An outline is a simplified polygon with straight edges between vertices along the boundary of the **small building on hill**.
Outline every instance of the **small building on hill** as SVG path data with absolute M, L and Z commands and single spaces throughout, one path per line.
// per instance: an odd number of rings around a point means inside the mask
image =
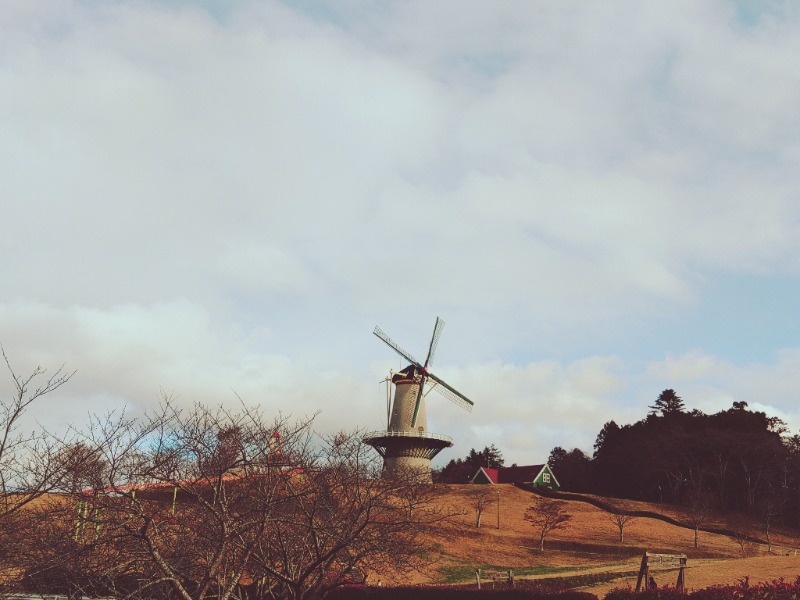
M 558 490 L 560 486 L 548 463 L 539 465 L 517 466 L 494 468 L 481 467 L 469 481 L 474 484 L 500 484 L 521 482 L 531 484 L 537 487 L 547 487 L 554 490 Z

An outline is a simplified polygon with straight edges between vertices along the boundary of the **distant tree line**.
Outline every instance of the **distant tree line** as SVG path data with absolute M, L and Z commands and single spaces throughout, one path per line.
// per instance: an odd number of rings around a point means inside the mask
M 741 513 L 800 527 L 800 435 L 789 436 L 784 422 L 763 412 L 750 410 L 746 402 L 734 402 L 731 408 L 710 415 L 697 410 L 687 411 L 682 400 L 672 389 L 662 392 L 645 418 L 635 423 L 621 426 L 612 420 L 606 423 L 597 436 L 592 457 L 577 449 L 554 448 L 548 460 L 564 490 L 655 502 L 683 504 L 699 515 L 708 506 L 729 513 Z
M 730 408 L 713 414 L 687 409 L 682 398 L 673 389 L 666 389 L 658 396 L 645 418 L 632 424 L 619 425 L 613 420 L 606 422 L 597 436 L 592 456 L 577 448 L 568 449 L 556 445 L 547 459 L 563 490 L 612 497 L 684 505 L 697 530 L 712 510 L 759 519 L 766 533 L 777 523 L 800 528 L 800 435 L 789 435 L 786 424 L 780 419 L 749 408 L 747 402 L 734 402 Z M 465 458 L 452 459 L 442 468 L 434 471 L 434 481 L 438 483 L 467 483 L 480 467 L 496 468 L 505 466 L 501 451 L 493 444 L 479 451 L 472 448 Z
M 432 476 L 435 483 L 468 483 L 469 481 L 481 467 L 486 468 L 498 468 L 504 466 L 504 461 L 501 451 L 493 444 L 480 451 L 471 449 L 465 458 L 451 459 L 443 468 L 434 470 Z

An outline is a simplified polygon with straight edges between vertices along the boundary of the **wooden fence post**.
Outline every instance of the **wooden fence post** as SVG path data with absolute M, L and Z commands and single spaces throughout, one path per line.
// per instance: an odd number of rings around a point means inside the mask
M 648 564 L 648 560 L 647 553 L 645 553 L 642 558 L 635 591 L 639 593 L 641 586 L 643 578 L 644 580 L 646 590 L 648 579 L 649 572 Z
M 685 592 L 685 581 L 684 574 L 687 562 L 687 558 L 682 556 L 679 560 L 679 572 L 678 579 L 676 585 L 676 589 L 681 592 Z
M 669 566 L 673 566 L 677 564 L 679 572 L 676 584 L 676 589 L 681 592 L 685 592 L 685 571 L 687 564 L 687 559 L 686 555 L 652 554 L 646 551 L 642 559 L 640 569 L 637 580 L 636 588 L 636 592 L 642 591 L 650 589 L 651 585 L 655 585 L 650 576 L 650 560 L 658 560 L 658 565 L 665 566 L 665 559 L 669 559 Z

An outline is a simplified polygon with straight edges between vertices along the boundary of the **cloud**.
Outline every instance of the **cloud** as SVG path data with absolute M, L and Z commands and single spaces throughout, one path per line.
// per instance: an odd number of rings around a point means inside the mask
M 688 409 L 697 408 L 705 412 L 715 412 L 730 408 L 734 401 L 747 402 L 751 410 L 761 410 L 772 416 L 777 416 L 785 420 L 793 430 L 800 426 L 800 413 L 797 409 L 797 392 L 792 383 L 792 374 L 800 365 L 800 351 L 793 349 L 778 349 L 770 362 L 753 362 L 743 365 L 738 365 L 719 357 L 695 350 L 683 355 L 652 362 L 646 368 L 646 377 L 653 382 L 663 382 L 665 386 L 674 388 L 684 400 Z
M 787 189 L 772 195 L 765 176 L 743 182 L 720 180 L 731 168 L 712 168 L 710 184 L 699 190 L 648 170 L 628 129 L 638 122 L 669 136 L 670 121 L 628 112 L 629 93 L 655 68 L 666 38 L 676 48 L 669 77 L 690 117 L 697 109 L 693 98 L 742 98 L 736 83 L 715 95 L 687 84 L 687 63 L 698 54 L 703 60 L 693 73 L 724 72 L 680 19 L 657 23 L 649 10 L 635 11 L 628 27 L 645 50 L 630 59 L 588 23 L 594 18 L 613 18 L 613 10 L 583 16 L 575 11 L 495 11 L 491 33 L 469 38 L 484 20 L 475 6 L 447 24 L 452 31 L 433 46 L 432 33 L 401 27 L 425 9 L 415 4 L 390 29 L 403 45 L 431 55 L 488 54 L 500 42 L 509 56 L 501 73 L 483 73 L 489 87 L 463 88 L 464 81 L 443 81 L 404 54 L 318 21 L 307 21 L 279 5 L 246 5 L 223 22 L 196 9 L 76 7 L 75 15 L 38 16 L 38 28 L 21 28 L 35 39 L 34 49 L 5 63 L 4 84 L 19 91 L 5 102 L 9 124 L 7 177 L 18 220 L 37 224 L 15 272 L 34 272 L 53 259 L 60 299 L 66 289 L 76 301 L 87 303 L 93 275 L 110 284 L 91 292 L 109 302 L 154 301 L 187 287 L 203 290 L 206 264 L 252 294 L 285 283 L 284 296 L 308 291 L 285 277 L 293 270 L 302 281 L 318 280 L 314 293 L 349 292 L 348 301 L 359 302 L 368 284 L 386 294 L 367 293 L 373 306 L 391 303 L 390 272 L 404 262 L 431 265 L 412 301 L 440 304 L 457 294 L 485 310 L 503 298 L 518 301 L 531 295 L 531 279 L 552 282 L 537 308 L 564 320 L 563 298 L 583 298 L 588 287 L 601 297 L 590 307 L 568 305 L 567 313 L 597 309 L 599 315 L 616 316 L 615 305 L 643 312 L 651 302 L 686 302 L 692 296 L 692 272 L 710 265 L 731 268 L 795 267 L 797 213 L 786 201 Z M 738 56 L 750 57 L 751 41 L 724 22 L 705 26 Z M 523 35 L 519 19 L 539 32 L 562 30 L 576 45 L 565 44 L 554 65 L 538 52 L 555 47 L 553 35 Z M 692 177 L 696 167 L 678 162 L 677 152 L 657 139 L 644 154 L 656 152 Z M 775 123 L 791 114 L 789 103 L 762 108 Z M 19 248 L 20 231 L 7 225 L 4 238 Z M 747 224 L 755 226 L 746 240 L 733 235 Z M 57 24 L 63 29 L 57 38 L 42 34 Z M 753 205 L 755 188 L 770 200 Z M 476 273 L 488 283 L 478 290 L 472 284 Z M 44 250 L 56 243 L 63 249 L 56 257 Z M 637 27 L 654 28 L 652 43 Z M 598 69 L 603 59 L 614 63 L 614 70 Z M 705 135 L 721 127 L 696 126 Z M 775 55 L 782 56 L 787 47 L 776 43 Z
M 58 392 L 60 399 L 46 417 L 52 423 L 81 420 L 86 409 L 85 398 L 102 397 L 107 409 L 126 408 L 136 414 L 154 408 L 162 395 L 174 396 L 181 406 L 197 403 L 236 405 L 237 394 L 248 403 L 261 405 L 273 413 L 291 405 L 298 413 L 314 414 L 322 382 L 310 381 L 304 367 L 283 356 L 253 352 L 248 343 L 226 331 L 216 330 L 203 306 L 184 302 L 146 306 L 128 304 L 103 310 L 75 307 L 63 309 L 20 302 L 0 307 L 0 319 L 15 325 L 5 328 L 3 344 L 16 372 L 24 376 L 39 365 L 52 370 L 69 357 L 65 369 L 77 371 L 72 381 Z
M 619 359 L 612 357 L 595 357 L 566 364 L 546 360 L 521 366 L 497 363 L 474 365 L 464 369 L 445 369 L 436 373 L 476 402 L 472 415 L 463 413 L 432 394 L 428 396 L 428 416 L 443 432 L 450 434 L 445 427 L 452 427 L 457 441 L 454 455 L 465 455 L 470 447 L 480 449 L 492 443 L 501 448 L 508 463 L 536 463 L 546 459 L 551 449 L 557 445 L 568 447 L 578 446 L 591 454 L 591 446 L 597 433 L 605 421 L 610 419 L 609 406 L 618 402 L 626 387 L 623 377 L 624 366 Z M 624 416 L 618 409 L 614 418 Z M 446 406 L 433 405 L 436 400 Z
M 53 371 L 69 357 L 64 369 L 78 371 L 68 384 L 40 402 L 33 416 L 51 430 L 62 430 L 67 423 L 82 428 L 90 411 L 97 414 L 124 409 L 135 416 L 155 408 L 163 395 L 172 396 L 179 406 L 190 407 L 194 402 L 235 407 L 242 401 L 270 413 L 304 417 L 318 413 L 316 423 L 321 431 L 380 429 L 385 423 L 385 389 L 378 384 L 388 360 L 372 362 L 366 372 L 351 370 L 347 362 L 332 362 L 326 370 L 286 355 L 259 352 L 259 338 L 271 336 L 269 331 L 249 333 L 218 329 L 203 306 L 181 303 L 148 306 L 124 305 L 107 310 L 65 309 L 20 302 L 0 306 L 0 322 L 15 324 L 4 328 L 4 347 L 18 376 L 29 374 L 38 364 Z M 615 356 L 591 357 L 569 362 L 539 361 L 522 365 L 498 362 L 436 367 L 437 374 L 476 402 L 470 414 L 433 392 L 427 397 L 429 429 L 455 438 L 455 447 L 437 459 L 442 462 L 493 443 L 502 449 L 509 463 L 537 462 L 546 458 L 553 446 L 578 447 L 591 454 L 593 441 L 606 420 L 626 424 L 644 418 L 661 389 L 675 388 L 689 409 L 697 408 L 710 413 L 729 408 L 733 401 L 747 401 L 750 407 L 784 419 L 793 431 L 800 422 L 791 375 L 800 365 L 798 350 L 780 351 L 774 362 L 738 367 L 719 357 L 696 351 L 639 366 Z M 3 378 L 0 387 L 10 393 L 10 377 Z
M 790 389 L 795 349 L 742 361 L 698 347 L 704 333 L 689 326 L 717 278 L 747 274 L 798 278 L 800 208 L 796 178 L 799 81 L 792 67 L 800 28 L 797 10 L 742 16 L 730 3 L 677 3 L 667 11 L 655 4 L 626 3 L 534 5 L 416 2 L 300 7 L 278 2 L 243 2 L 213 11 L 195 3 L 28 2 L 5 3 L 0 10 L 0 147 L 0 175 L 5 200 L 0 239 L 0 339 L 20 366 L 73 364 L 80 374 L 64 393 L 75 403 L 55 416 L 83 407 L 150 406 L 161 389 L 188 400 L 230 401 L 232 389 L 272 410 L 317 411 L 326 428 L 382 422 L 378 382 L 388 362 L 368 333 L 377 322 L 403 340 L 426 340 L 433 317 L 440 313 L 449 323 L 441 350 L 443 373 L 479 399 L 474 416 L 431 409 L 431 420 L 459 435 L 458 450 L 508 439 L 507 456 L 521 463 L 557 444 L 588 447 L 605 419 L 637 419 L 662 388 L 686 386 L 685 396 L 714 411 L 736 397 L 770 407 L 794 422 Z M 715 310 L 736 323 L 735 307 L 721 303 Z

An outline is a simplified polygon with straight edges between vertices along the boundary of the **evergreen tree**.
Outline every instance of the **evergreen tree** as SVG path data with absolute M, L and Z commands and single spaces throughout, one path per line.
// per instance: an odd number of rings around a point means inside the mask
M 666 416 L 670 414 L 674 414 L 683 412 L 685 407 L 683 401 L 676 393 L 673 389 L 667 389 L 661 392 L 654 405 L 650 407 L 652 415 L 660 412 L 662 416 Z
M 504 460 L 501 451 L 494 444 L 485 447 L 479 453 L 472 449 L 465 460 L 465 462 L 476 470 L 480 467 L 489 468 L 498 468 L 504 466 Z
M 613 444 L 613 442 L 620 432 L 620 428 L 613 419 L 612 421 L 606 422 L 600 432 L 599 432 L 594 445 L 594 457 L 597 458 L 603 451 L 607 447 L 606 444 Z
M 480 451 L 476 451 L 473 447 L 464 459 L 451 459 L 443 469 L 434 471 L 433 478 L 435 483 L 467 483 L 472 476 L 477 472 L 480 467 L 489 468 L 498 468 L 504 466 L 504 459 L 500 450 L 493 444 Z
M 555 474 L 562 490 L 576 492 L 591 492 L 591 461 L 585 453 L 577 448 L 568 451 L 557 445 L 550 453 L 548 463 Z
M 435 469 L 432 474 L 434 483 L 468 483 L 470 477 L 474 476 L 474 470 L 470 471 L 471 467 L 465 463 L 463 459 L 460 458 L 456 459 L 452 459 L 441 469 Z

